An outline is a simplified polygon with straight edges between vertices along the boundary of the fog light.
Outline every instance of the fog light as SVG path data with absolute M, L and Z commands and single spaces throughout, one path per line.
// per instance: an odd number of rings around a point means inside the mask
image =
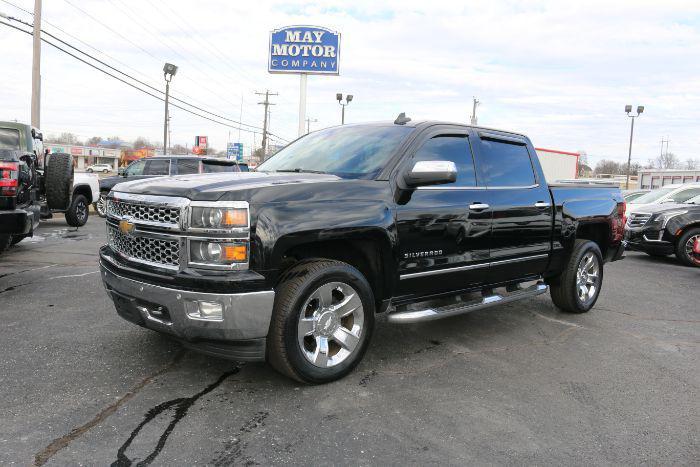
M 198 300 L 196 301 L 187 301 L 186 304 L 187 315 L 192 319 L 216 321 L 223 321 L 223 304 L 218 302 L 204 301 Z

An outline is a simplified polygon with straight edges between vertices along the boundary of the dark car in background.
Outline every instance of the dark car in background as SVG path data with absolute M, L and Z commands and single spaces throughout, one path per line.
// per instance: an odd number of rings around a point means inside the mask
M 663 204 L 657 204 L 644 207 L 631 214 L 626 226 L 626 238 L 629 249 L 642 251 L 652 256 L 667 256 L 673 254 L 684 264 L 700 268 L 700 213 L 700 195 L 683 203 Z
M 126 181 L 168 176 L 193 174 L 231 172 L 248 172 L 249 168 L 247 164 L 225 159 L 209 158 L 198 156 L 158 156 L 141 159 L 133 162 L 123 170 L 119 170 L 119 175 L 100 179 L 100 197 L 95 203 L 95 210 L 101 217 L 105 217 L 105 199 L 110 190 L 117 184 Z

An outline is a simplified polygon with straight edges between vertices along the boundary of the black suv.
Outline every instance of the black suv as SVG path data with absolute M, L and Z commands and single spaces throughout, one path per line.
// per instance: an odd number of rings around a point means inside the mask
M 679 261 L 690 266 L 700 267 L 700 213 L 700 195 L 683 203 L 677 204 L 659 204 L 643 207 L 631 214 L 626 227 L 626 238 L 630 249 L 644 252 L 652 256 L 664 256 L 675 254 Z
M 225 159 L 211 158 L 184 155 L 180 156 L 158 156 L 141 159 L 133 162 L 117 176 L 100 179 L 100 197 L 95 203 L 95 210 L 101 217 L 105 217 L 105 199 L 110 190 L 117 184 L 126 181 L 166 176 L 208 173 L 231 172 L 249 172 L 248 165 Z

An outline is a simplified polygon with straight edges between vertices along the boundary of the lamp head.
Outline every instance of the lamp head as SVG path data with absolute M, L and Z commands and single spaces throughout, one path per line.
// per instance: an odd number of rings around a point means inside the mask
M 340 102 L 342 99 L 342 93 L 337 93 L 336 95 L 336 99 Z
M 350 103 L 353 99 L 353 95 L 347 95 L 346 98 L 347 103 Z
M 169 63 L 165 63 L 163 70 L 166 75 L 170 75 L 173 76 L 176 74 L 178 67 L 175 65 Z
M 626 113 L 630 113 L 632 110 L 632 105 L 626 105 L 625 107 L 625 111 Z
M 637 114 L 642 114 L 644 110 L 644 106 L 638 106 L 637 109 Z

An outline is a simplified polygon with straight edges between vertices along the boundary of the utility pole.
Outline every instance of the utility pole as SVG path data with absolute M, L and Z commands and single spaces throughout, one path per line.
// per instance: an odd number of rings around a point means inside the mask
M 476 108 L 480 103 L 481 102 L 475 98 L 477 97 L 473 97 L 473 108 L 471 117 L 470 121 L 471 125 L 477 125 Z
M 663 158 L 664 152 L 664 142 L 666 145 L 666 154 L 668 154 L 668 148 L 669 140 L 667 136 L 665 140 L 662 136 L 661 145 L 661 150 L 660 154 Z
M 307 134 L 310 133 L 310 123 L 313 122 L 315 123 L 319 121 L 318 120 L 314 118 L 315 119 L 311 119 L 309 116 L 307 119 L 306 117 L 306 122 L 307 126 L 306 131 Z
M 242 121 L 243 101 L 243 95 L 241 95 L 241 100 L 239 116 L 239 121 L 238 138 L 237 142 L 240 143 L 241 141 L 241 129 Z
M 33 40 L 32 85 L 31 110 L 31 125 L 40 129 L 40 107 L 41 85 L 40 62 L 41 64 L 41 22 L 42 0 L 35 0 L 34 11 Z
M 264 105 L 264 114 L 263 133 L 262 138 L 263 160 L 264 160 L 267 154 L 267 147 L 268 115 L 268 107 L 276 104 L 269 102 L 269 96 L 278 96 L 278 93 L 272 93 L 268 90 L 266 90 L 265 93 L 259 92 L 255 92 L 256 95 L 264 95 L 266 99 L 262 102 L 257 103 L 260 105 Z

